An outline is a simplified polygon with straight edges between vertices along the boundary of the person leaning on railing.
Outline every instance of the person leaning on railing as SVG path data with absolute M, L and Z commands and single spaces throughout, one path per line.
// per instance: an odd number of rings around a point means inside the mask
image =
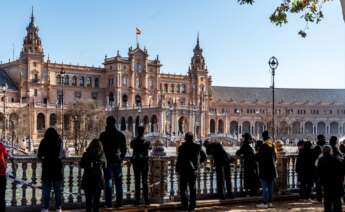
M 196 182 L 197 172 L 199 168 L 200 164 L 206 161 L 206 154 L 202 149 L 200 145 L 193 142 L 193 133 L 189 132 L 185 134 L 185 141 L 178 149 L 177 155 L 176 170 L 179 176 L 180 193 L 182 208 L 182 210 L 186 210 L 193 211 L 196 206 Z M 187 185 L 189 188 L 189 202 L 186 195 Z
M 42 160 L 42 174 L 43 196 L 43 207 L 42 212 L 48 212 L 50 200 L 50 195 L 52 187 L 54 189 L 55 197 L 55 206 L 57 212 L 61 212 L 61 199 L 63 176 L 63 171 L 62 158 L 64 157 L 63 146 L 62 140 L 57 132 L 54 128 L 48 128 L 46 131 L 38 149 L 38 155 L 37 153 L 38 158 Z

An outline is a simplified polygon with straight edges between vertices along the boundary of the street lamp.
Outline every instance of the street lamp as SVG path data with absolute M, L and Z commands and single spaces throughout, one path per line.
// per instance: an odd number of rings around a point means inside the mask
M 275 71 L 277 68 L 279 64 L 279 63 L 276 57 L 272 56 L 269 60 L 269 66 L 271 70 L 272 78 L 272 135 L 273 143 L 275 140 Z
M 61 97 L 60 101 L 61 107 L 61 133 L 62 141 L 64 141 L 64 113 L 63 115 L 64 111 L 63 112 L 64 108 L 64 87 L 65 77 L 65 73 L 64 68 L 62 67 L 60 72 L 61 80 L 60 79 L 61 85 L 61 94 L 60 99 Z M 63 64 L 61 65 L 63 66 Z
M 8 86 L 6 82 L 2 87 L 1 85 L 1 91 L 3 94 L 3 109 L 4 117 L 3 132 L 3 137 L 5 142 L 7 141 L 6 138 L 6 93 L 8 89 Z

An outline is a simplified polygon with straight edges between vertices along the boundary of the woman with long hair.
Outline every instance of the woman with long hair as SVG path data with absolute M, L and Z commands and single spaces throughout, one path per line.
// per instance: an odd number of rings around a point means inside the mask
M 51 189 L 53 188 L 55 195 L 55 207 L 57 212 L 61 212 L 61 198 L 63 175 L 63 171 L 62 158 L 64 157 L 63 146 L 62 140 L 57 132 L 54 128 L 48 128 L 45 133 L 44 137 L 40 143 L 38 150 L 38 158 L 42 160 L 42 175 L 43 197 L 43 207 L 42 212 L 48 212 L 49 206 Z
M 104 179 L 104 173 L 106 166 L 107 161 L 105 155 L 102 144 L 98 139 L 93 139 L 84 153 L 80 162 L 80 167 L 84 169 L 84 174 L 83 174 L 81 186 L 85 193 L 86 201 L 86 211 L 89 212 L 93 211 L 94 212 L 98 212 L 99 208 L 99 203 L 101 191 L 104 187 L 105 180 Z

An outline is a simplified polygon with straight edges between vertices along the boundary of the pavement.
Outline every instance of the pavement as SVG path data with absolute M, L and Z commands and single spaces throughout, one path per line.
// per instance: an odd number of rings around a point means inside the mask
M 256 203 L 251 202 L 245 203 L 238 203 L 224 204 L 224 202 L 221 203 L 225 205 L 212 205 L 210 201 L 198 201 L 198 208 L 194 211 L 205 212 L 211 212 L 215 211 L 224 212 L 230 211 L 235 212 L 249 212 L 253 211 L 258 212 L 283 212 L 287 211 L 292 212 L 323 212 L 323 207 L 321 203 L 309 201 L 289 200 L 285 200 L 287 201 L 282 201 L 274 202 L 274 207 L 267 209 L 260 209 L 256 208 Z M 158 204 L 152 204 L 146 208 L 143 204 L 136 207 L 132 206 L 128 206 L 111 210 L 99 210 L 104 212 L 111 211 L 136 212 L 148 212 L 146 211 L 158 212 L 162 211 L 167 212 L 171 212 L 175 211 L 178 212 L 183 210 L 177 210 L 176 205 L 179 203 L 171 203 L 169 208 L 169 205 L 164 204 L 164 209 Z M 66 211 L 63 212 L 80 212 L 85 210 L 80 210 Z M 345 204 L 343 207 L 343 211 L 345 211 Z

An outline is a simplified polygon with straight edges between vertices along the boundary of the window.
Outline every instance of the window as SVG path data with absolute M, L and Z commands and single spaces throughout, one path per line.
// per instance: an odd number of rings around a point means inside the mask
M 72 79 L 72 86 L 77 86 L 77 76 L 73 76 Z
M 108 79 L 108 88 L 109 88 L 113 87 L 114 81 L 114 79 L 112 78 L 110 79 Z
M 99 88 L 99 78 L 98 77 L 94 79 L 94 84 L 95 88 Z
M 84 87 L 85 82 L 85 78 L 83 76 L 81 77 L 80 78 L 80 86 L 83 87 Z
M 64 80 L 64 85 L 69 85 L 69 75 L 65 75 Z
M 96 92 L 92 92 L 91 95 L 92 99 L 96 100 L 97 99 L 98 93 Z
M 34 89 L 34 96 L 37 97 L 38 96 L 38 92 L 37 89 Z
M 36 72 L 34 75 L 33 81 L 34 83 L 38 82 L 38 74 Z
M 75 91 L 74 95 L 75 93 L 75 98 L 81 98 L 82 96 L 82 92 L 80 91 Z
M 150 78 L 148 83 L 149 85 L 148 86 L 150 90 L 153 90 L 153 80 L 151 79 Z
M 139 78 L 136 78 L 136 88 L 141 88 L 141 82 Z
M 142 65 L 140 64 L 135 64 L 135 67 L 134 68 L 136 72 L 141 72 L 142 70 Z
M 92 87 L 92 78 L 91 77 L 87 77 L 87 79 L 86 83 L 87 87 Z
M 57 74 L 56 79 L 56 84 L 60 85 L 61 83 L 61 75 L 59 74 Z
M 122 82 L 124 87 L 127 87 L 128 85 L 128 79 L 125 75 L 123 78 L 123 82 Z
M 37 67 L 37 62 L 33 62 L 33 66 L 36 67 Z

